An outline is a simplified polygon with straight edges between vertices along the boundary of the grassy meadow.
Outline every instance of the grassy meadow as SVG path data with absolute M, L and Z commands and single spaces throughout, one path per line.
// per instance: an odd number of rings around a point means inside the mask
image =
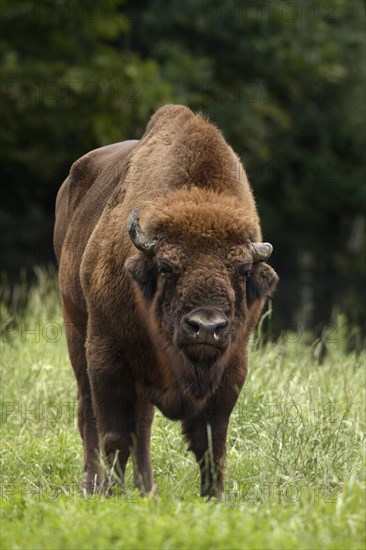
M 222 548 L 275 549 L 363 549 L 365 545 L 365 353 L 347 352 L 348 329 L 341 323 L 327 337 L 327 352 L 322 362 L 310 336 L 288 333 L 273 344 L 262 344 L 259 337 L 253 339 L 249 375 L 231 419 L 228 440 L 226 495 L 224 502 L 206 501 L 199 497 L 198 469 L 180 434 L 180 424 L 167 420 L 157 410 L 153 428 L 152 458 L 159 497 L 140 498 L 132 484 L 132 466 L 128 466 L 126 494 L 109 497 L 80 495 L 79 489 L 82 472 L 82 446 L 76 423 L 76 387 L 65 343 L 55 278 L 41 271 L 37 283 L 27 294 L 27 306 L 10 311 L 1 304 L 1 549 L 20 549 Z M 20 304 L 24 299 L 21 288 L 13 299 Z

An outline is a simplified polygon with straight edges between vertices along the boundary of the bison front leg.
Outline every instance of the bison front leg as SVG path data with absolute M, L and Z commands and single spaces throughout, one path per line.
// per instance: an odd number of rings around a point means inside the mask
M 143 393 L 138 393 L 136 412 L 136 422 L 135 431 L 133 435 L 133 452 L 134 480 L 135 485 L 139 490 L 143 496 L 150 492 L 155 490 L 150 454 L 151 427 L 154 415 L 154 409 L 153 405 L 144 399 Z
M 183 422 L 183 433 L 189 444 L 189 450 L 193 451 L 200 468 L 201 484 L 201 496 L 222 498 L 224 490 L 223 486 L 226 454 L 226 438 L 229 419 L 229 415 L 201 415 L 201 416 L 187 420 Z
M 226 442 L 229 419 L 245 380 L 246 372 L 246 358 L 239 357 L 239 359 L 232 362 L 231 369 L 226 370 L 219 388 L 200 415 L 183 421 L 183 433 L 189 443 L 189 449 L 193 451 L 199 464 L 201 477 L 201 496 L 222 498 L 224 491 L 224 479 L 226 456 Z

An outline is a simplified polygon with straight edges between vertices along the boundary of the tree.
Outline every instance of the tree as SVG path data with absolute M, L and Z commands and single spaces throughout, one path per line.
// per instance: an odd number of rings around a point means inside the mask
M 108 143 L 141 136 L 151 112 L 164 103 L 183 103 L 210 116 L 244 161 L 256 196 L 266 238 L 273 240 L 275 245 L 274 261 L 283 280 L 289 277 L 304 278 L 314 291 L 312 300 L 319 300 L 324 290 L 318 281 L 353 276 L 351 299 L 347 296 L 345 306 L 356 320 L 361 314 L 358 280 L 364 272 L 363 238 L 365 196 L 363 152 L 365 148 L 365 101 L 364 97 L 365 9 L 361 0 L 334 0 L 323 2 L 312 0 L 247 2 L 234 0 L 164 0 L 77 0 L 73 1 L 3 0 L 1 7 L 0 59 L 2 74 L 0 112 L 3 122 L 0 128 L 2 180 L 13 192 L 2 194 L 0 214 L 7 222 L 2 238 L 11 239 L 16 253 L 40 239 L 43 232 L 27 231 L 14 236 L 14 227 L 20 228 L 19 221 L 51 219 L 56 192 L 74 160 L 91 149 Z M 333 297 L 328 287 L 327 314 L 331 310 Z M 292 299 L 296 303 L 301 299 L 296 290 Z

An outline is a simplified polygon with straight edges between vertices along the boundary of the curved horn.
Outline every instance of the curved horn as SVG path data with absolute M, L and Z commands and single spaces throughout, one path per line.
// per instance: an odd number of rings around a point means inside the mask
M 131 211 L 128 217 L 127 226 L 129 235 L 135 247 L 149 256 L 153 256 L 155 253 L 155 249 L 157 241 L 158 240 L 149 238 L 143 231 L 140 226 L 139 221 L 138 209 L 133 209 L 135 210 Z
M 269 243 L 266 242 L 264 243 L 255 242 L 250 244 L 250 246 L 253 256 L 253 263 L 256 263 L 266 261 L 271 255 L 273 250 L 273 246 Z

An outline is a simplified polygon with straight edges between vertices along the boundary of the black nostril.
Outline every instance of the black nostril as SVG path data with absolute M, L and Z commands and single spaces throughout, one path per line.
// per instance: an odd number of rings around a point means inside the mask
M 228 323 L 227 322 L 223 320 L 224 321 L 217 322 L 214 327 L 214 335 L 215 339 L 218 339 L 221 335 L 222 331 L 224 330 Z
M 195 333 L 193 334 L 199 335 L 200 329 L 200 323 L 197 321 L 190 319 L 186 319 L 186 325 L 188 325 L 189 331 Z
M 225 321 L 220 322 L 216 323 L 213 334 L 214 340 L 217 341 L 221 340 L 224 336 L 225 332 L 224 328 L 225 329 L 228 323 Z

